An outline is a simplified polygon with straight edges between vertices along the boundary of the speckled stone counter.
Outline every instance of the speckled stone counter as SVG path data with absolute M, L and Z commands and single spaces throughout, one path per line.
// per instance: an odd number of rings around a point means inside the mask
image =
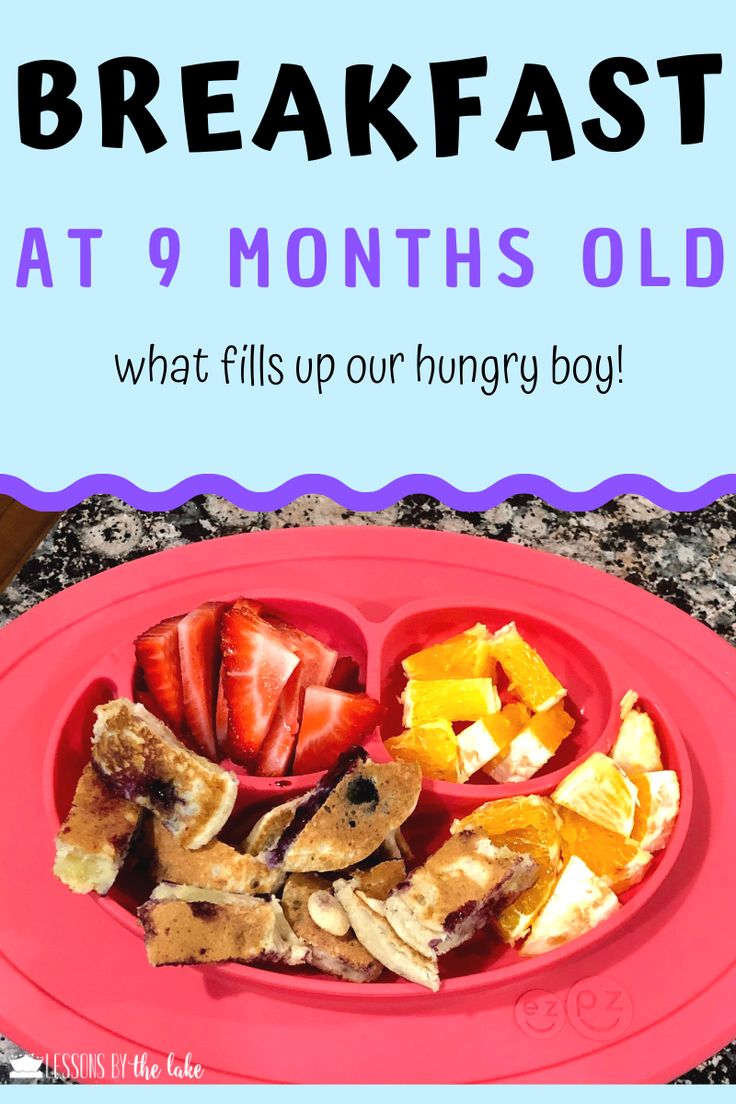
M 605 570 L 642 587 L 683 609 L 729 640 L 736 644 L 736 498 L 726 498 L 695 514 L 670 514 L 634 496 L 623 497 L 594 512 L 577 514 L 558 512 L 536 499 L 521 495 L 485 513 L 459 513 L 423 496 L 414 496 L 376 514 L 354 514 L 323 498 L 309 495 L 272 514 L 249 514 L 214 496 L 199 497 L 169 514 L 143 514 L 112 498 L 102 496 L 88 500 L 68 512 L 0 598 L 0 626 L 23 613 L 37 602 L 81 580 L 120 563 L 176 545 L 247 531 L 314 525 L 399 525 L 466 533 L 547 550 Z M 736 1043 L 680 1078 L 680 1083 L 736 1083 Z M 21 1052 L 11 1041 L 0 1037 L 0 1084 L 9 1082 L 9 1060 Z

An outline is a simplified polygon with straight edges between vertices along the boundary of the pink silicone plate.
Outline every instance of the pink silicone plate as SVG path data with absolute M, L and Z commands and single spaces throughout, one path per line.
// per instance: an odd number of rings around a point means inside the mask
M 715 979 L 732 988 L 727 922 L 729 892 L 712 861 L 729 843 L 716 795 L 727 777 L 722 718 L 735 708 L 723 670 L 733 663 L 733 651 L 686 616 L 625 584 L 559 559 L 492 542 L 402 530 L 352 529 L 263 533 L 178 549 L 108 572 L 45 603 L 0 633 L 0 705 L 15 739 L 5 737 L 0 820 L 0 884 L 9 907 L 3 920 L 3 977 L 10 995 L 0 1014 L 8 1034 L 41 1052 L 80 1049 L 191 1053 L 212 1080 L 305 1081 L 660 1080 L 679 1072 L 735 1034 L 729 1003 L 692 1023 L 686 1011 L 695 1000 L 711 1003 Z M 524 786 L 495 786 L 481 776 L 463 786 L 427 782 L 407 834 L 420 855 L 444 837 L 451 819 L 496 796 L 549 792 L 573 765 L 593 750 L 607 750 L 616 732 L 618 700 L 634 685 L 656 717 L 666 763 L 680 774 L 684 802 L 673 838 L 615 916 L 591 934 L 547 956 L 525 961 L 486 934 L 447 958 L 442 992 L 436 996 L 396 979 L 358 988 L 321 975 L 281 973 L 235 965 L 152 971 L 147 965 L 134 909 L 145 890 L 127 875 L 106 899 L 73 897 L 51 877 L 52 841 L 87 756 L 91 711 L 98 702 L 131 690 L 133 637 L 160 617 L 186 610 L 204 599 L 242 595 L 259 597 L 278 613 L 358 660 L 368 691 L 384 700 L 387 720 L 366 744 L 374 758 L 388 758 L 381 739 L 400 729 L 401 658 L 480 619 L 494 629 L 513 617 L 567 686 L 577 728 L 545 770 Z M 240 774 L 239 799 L 228 833 L 234 839 L 263 808 L 304 791 L 318 776 L 260 780 Z M 664 1050 L 650 1046 L 661 1022 L 692 1032 Z M 707 911 L 708 938 L 694 938 L 704 925 L 703 890 L 724 909 Z M 689 956 L 671 971 L 672 955 L 687 935 Z M 313 1018 L 318 1006 L 322 1048 Z

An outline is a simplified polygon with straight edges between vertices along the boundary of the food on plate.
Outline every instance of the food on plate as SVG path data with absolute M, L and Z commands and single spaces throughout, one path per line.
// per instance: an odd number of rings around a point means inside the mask
M 339 878 L 334 884 L 335 895 L 347 914 L 354 932 L 360 942 L 370 954 L 389 970 L 401 977 L 436 992 L 441 987 L 436 956 L 421 954 L 399 936 L 387 918 L 385 902 L 371 897 L 357 887 L 353 880 Z
M 307 958 L 307 948 L 297 938 L 284 917 L 280 903 L 274 898 L 267 899 L 184 885 L 162 883 L 155 888 L 150 897 L 137 911 L 144 931 L 148 962 L 154 966 L 226 962 L 269 962 L 291 966 L 303 964 Z
M 178 639 L 184 727 L 196 750 L 213 760 L 217 757 L 215 726 L 215 707 L 220 665 L 219 652 L 219 636 L 226 603 L 210 601 L 204 603 L 181 618 L 176 625 Z
M 575 855 L 584 861 L 587 866 L 617 894 L 624 892 L 643 878 L 651 861 L 651 854 L 645 850 L 637 840 L 607 829 L 560 805 L 562 853 L 565 860 Z
M 92 746 L 92 762 L 111 790 L 119 796 L 153 812 L 186 848 L 196 849 L 206 844 L 220 831 L 232 812 L 237 793 L 237 782 L 234 775 L 186 748 L 167 727 L 140 704 L 121 698 L 97 707 Z
M 566 776 L 552 794 L 553 800 L 603 827 L 627 837 L 631 836 L 637 799 L 637 789 L 624 771 L 609 757 L 599 752 L 594 752 Z
M 394 760 L 418 763 L 423 777 L 443 781 L 460 782 L 457 737 L 449 721 L 439 720 L 421 725 L 405 730 L 398 736 L 387 739 L 384 744 Z
M 352 694 L 318 685 L 310 685 L 304 695 L 303 712 L 297 740 L 293 771 L 301 775 L 327 769 L 347 749 L 362 742 L 376 727 L 382 712 L 380 704 L 366 694 Z
M 496 664 L 489 647 L 490 635 L 485 625 L 477 623 L 472 628 L 406 657 L 402 662 L 402 667 L 407 680 L 438 680 L 486 677 L 494 677 Z
M 327 769 L 344 749 L 361 742 L 374 730 L 381 713 L 379 703 L 362 692 L 359 666 L 351 656 L 339 656 L 334 648 L 264 608 L 260 602 L 240 597 L 233 602 L 207 601 L 185 614 L 166 618 L 142 633 L 135 641 L 134 699 L 162 721 L 187 745 L 214 761 L 231 760 L 246 771 L 265 777 L 278 777 L 292 773 L 309 773 Z
M 92 764 L 88 764 L 84 769 L 78 782 L 70 811 L 60 828 L 55 843 L 54 874 L 75 893 L 87 893 L 94 891 L 101 895 L 107 894 L 114 882 L 127 854 L 141 815 L 141 809 L 135 804 L 113 794 L 105 784 Z
M 498 711 L 501 707 L 500 698 L 492 678 L 463 678 L 425 681 L 409 680 L 401 698 L 404 708 L 403 724 L 407 728 L 442 719 L 449 721 L 473 721 Z
M 372 899 L 385 901 L 390 894 L 406 877 L 406 865 L 402 859 L 391 859 L 380 862 L 374 866 L 353 870 L 352 879 L 356 887 Z
M 542 658 L 520 634 L 513 620 L 498 630 L 492 637 L 490 643 L 490 650 L 501 666 L 509 681 L 510 688 L 529 708 L 538 713 L 547 710 L 562 700 L 567 691 L 549 669 Z
M 500 754 L 484 766 L 484 770 L 498 783 L 522 782 L 532 777 L 552 758 L 562 742 L 574 728 L 574 719 L 565 710 L 561 702 L 544 711 L 533 715 Z
M 352 930 L 347 914 L 333 893 L 331 883 L 318 874 L 296 873 L 289 876 L 284 887 L 282 899 L 283 912 L 295 935 L 307 947 L 307 963 L 324 972 L 354 982 L 362 983 L 376 980 L 382 972 L 383 966 L 363 945 Z M 318 897 L 321 901 L 321 907 L 314 902 Z
M 491 634 L 482 623 L 411 655 L 402 661 L 402 669 L 408 680 L 402 695 L 404 732 L 385 740 L 385 746 L 394 758 L 418 763 L 425 777 L 440 781 L 466 783 L 481 770 L 499 783 L 527 781 L 551 760 L 563 740 L 572 732 L 576 722 L 561 702 L 567 692 L 531 645 L 522 637 L 513 621 Z
M 647 712 L 636 707 L 637 695 L 630 690 L 621 702 L 621 723 L 616 740 L 610 752 L 612 760 L 630 776 L 647 772 L 660 771 L 662 767 L 661 752 L 653 722 Z
M 156 881 L 183 884 L 235 893 L 258 895 L 274 893 L 283 883 L 284 877 L 280 871 L 272 869 L 253 855 L 242 853 L 216 838 L 194 851 L 184 847 L 158 818 L 151 816 L 145 826 L 149 868 Z
M 252 855 L 258 855 L 274 846 L 285 829 L 293 818 L 294 812 L 301 799 L 296 798 L 267 810 L 259 817 L 243 841 L 240 849 Z
M 232 962 L 314 970 L 351 983 L 374 983 L 386 970 L 435 992 L 440 988 L 443 958 L 471 940 L 494 940 L 505 957 L 542 955 L 592 930 L 621 907 L 620 897 L 645 877 L 673 832 L 681 802 L 677 773 L 664 767 L 655 724 L 632 690 L 621 701 L 621 726 L 610 755 L 594 752 L 567 772 L 550 796 L 522 795 L 487 801 L 446 829 L 440 788 L 431 787 L 408 833 L 420 854 L 416 860 L 403 833 L 422 796 L 422 777 L 461 784 L 480 777 L 502 783 L 526 782 L 548 763 L 574 728 L 578 711 L 565 700 L 565 688 L 512 621 L 492 634 L 481 622 L 404 658 L 403 732 L 384 741 L 390 762 L 373 762 L 362 745 L 383 717 L 382 705 L 363 691 L 356 661 L 249 599 L 205 602 L 183 615 L 164 619 L 137 638 L 134 695 L 96 707 L 91 760 L 79 780 L 71 809 L 56 838 L 55 874 L 76 893 L 108 893 L 128 856 L 156 887 L 138 909 L 149 960 L 155 966 Z M 238 778 L 217 762 L 226 758 L 263 777 L 324 772 L 311 789 L 276 805 L 273 795 L 290 793 L 287 778 L 248 806 L 246 790 L 233 822 Z M 120 893 L 132 892 L 124 876 Z
M 607 885 L 590 870 L 580 858 L 573 856 L 567 862 L 551 896 L 533 923 L 530 934 L 519 952 L 524 956 L 533 956 L 548 952 L 592 930 L 621 907 L 617 897 Z
M 644 850 L 653 853 L 665 847 L 673 829 L 678 815 L 680 802 L 680 789 L 677 774 L 672 770 L 659 770 L 636 775 L 632 779 L 637 790 L 638 802 L 635 812 L 632 837 L 639 842 Z
M 239 599 L 223 614 L 222 637 L 223 689 L 228 711 L 227 750 L 234 760 L 248 766 L 253 765 L 273 720 L 279 701 L 292 673 L 299 663 L 299 659 L 277 628 L 259 615 L 247 600 Z
M 553 802 L 547 797 L 531 795 L 488 801 L 468 816 L 453 823 L 451 830 L 454 834 L 467 828 L 480 828 L 495 846 L 531 856 L 537 867 L 537 876 L 533 883 L 492 920 L 504 942 L 514 943 L 526 935 L 534 919 L 549 898 L 557 881 L 561 865 L 560 815 Z
M 463 828 L 447 841 L 390 894 L 385 905 L 387 918 L 398 935 L 418 952 L 425 955 L 442 955 L 468 940 L 493 917 L 498 915 L 535 881 L 538 871 L 536 863 L 529 855 L 494 846 L 481 828 Z
M 395 763 L 380 764 L 368 760 L 365 751 L 359 747 L 346 752 L 316 786 L 299 800 L 294 809 L 292 818 L 277 840 L 264 855 L 265 862 L 290 872 L 321 872 L 343 870 L 365 859 L 376 851 L 389 833 L 401 826 L 414 810 L 418 800 L 421 786 L 421 774 L 415 764 Z
M 137 663 L 145 679 L 145 684 L 157 707 L 156 714 L 175 732 L 181 732 L 184 715 L 184 707 L 178 629 L 181 616 L 167 618 L 148 629 L 135 640 L 134 644 Z
M 270 726 L 256 759 L 256 773 L 265 776 L 280 776 L 288 773 L 294 756 L 298 733 L 304 728 L 303 717 L 305 694 L 315 687 L 323 688 L 332 676 L 338 657 L 337 652 L 309 635 L 279 620 L 271 619 L 284 641 L 297 657 L 299 661 L 282 691 Z M 324 760 L 324 770 L 335 760 L 333 756 Z M 361 742 L 357 738 L 350 743 Z

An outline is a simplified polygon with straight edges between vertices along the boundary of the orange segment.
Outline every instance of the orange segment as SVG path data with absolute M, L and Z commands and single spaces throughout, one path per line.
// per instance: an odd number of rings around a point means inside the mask
M 489 763 L 485 769 L 495 781 L 502 783 L 521 782 L 529 779 L 550 760 L 565 737 L 572 731 L 575 722 L 560 703 L 541 713 L 535 714 L 514 737 L 506 749 Z
M 637 883 L 643 876 L 652 858 L 635 839 L 622 836 L 588 820 L 560 805 L 562 852 L 565 861 L 574 855 L 580 858 L 592 872 L 603 880 L 614 892 L 619 893 Z
M 537 712 L 541 712 L 552 707 L 565 696 L 566 690 L 548 668 L 542 658 L 521 636 L 513 621 L 498 630 L 491 638 L 490 647 L 492 655 L 497 659 L 510 682 L 510 687 L 528 707 Z
M 573 856 L 567 862 L 550 898 L 535 920 L 530 935 L 519 952 L 524 956 L 532 956 L 548 952 L 592 930 L 616 911 L 620 906 L 618 899 L 606 884 L 592 872 L 580 858 Z
M 459 782 L 458 765 L 458 753 L 456 736 L 449 722 L 441 720 L 414 727 L 403 732 L 398 736 L 385 740 L 386 748 L 394 759 L 418 763 L 423 776 L 430 779 L 453 782 Z
M 665 847 L 673 828 L 679 811 L 680 797 L 679 781 L 676 772 L 669 770 L 660 770 L 635 776 L 632 780 L 636 787 L 638 795 L 638 803 L 635 813 L 632 835 L 646 851 L 653 852 Z
M 568 775 L 551 795 L 553 800 L 601 826 L 626 837 L 631 836 L 637 797 L 636 787 L 627 776 L 608 756 L 595 752 Z
M 662 767 L 661 751 L 652 720 L 646 712 L 632 707 L 624 714 L 617 737 L 610 754 L 612 759 L 630 776 L 649 771 L 660 771 Z
M 522 796 L 489 802 L 481 806 L 463 820 L 455 821 L 452 827 L 453 834 L 465 827 L 481 827 L 496 846 L 505 846 L 517 852 L 530 854 L 538 864 L 538 875 L 534 884 L 520 895 L 515 902 L 503 911 L 494 923 L 505 942 L 512 943 L 523 937 L 551 894 L 557 881 L 561 855 L 558 813 L 549 798 L 538 796 Z
M 479 622 L 472 628 L 411 655 L 404 659 L 402 665 L 404 673 L 408 679 L 423 680 L 484 677 L 494 677 L 496 663 L 490 652 L 488 630 Z
M 500 710 L 500 701 L 492 678 L 468 678 L 425 681 L 409 680 L 401 699 L 404 706 L 404 727 L 410 728 L 437 720 L 456 721 L 474 721 Z

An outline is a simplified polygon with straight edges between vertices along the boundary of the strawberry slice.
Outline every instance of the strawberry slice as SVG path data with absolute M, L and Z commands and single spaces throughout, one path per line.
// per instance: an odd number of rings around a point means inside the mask
M 137 638 L 134 643 L 137 662 L 144 674 L 147 688 L 155 700 L 166 724 L 178 735 L 182 731 L 184 716 L 183 696 L 178 641 L 178 627 L 181 616 L 168 618 L 153 626 Z
M 365 689 L 360 680 L 360 671 L 358 663 L 350 657 L 341 656 L 337 661 L 330 679 L 325 683 L 331 688 L 349 692 L 361 692 Z
M 273 777 L 287 774 L 294 751 L 305 691 L 309 686 L 325 684 L 329 680 L 337 660 L 337 653 L 326 645 L 308 634 L 269 616 L 268 621 L 279 631 L 284 642 L 299 658 L 299 664 L 292 674 L 283 691 L 267 734 L 257 756 L 255 767 L 255 774 Z
M 381 704 L 365 694 L 350 694 L 326 687 L 311 686 L 306 690 L 301 726 L 299 732 L 293 770 L 293 774 L 304 774 L 327 769 L 335 762 L 339 755 L 353 745 L 359 744 L 372 732 L 379 720 L 382 712 Z
M 219 632 L 225 603 L 210 601 L 199 606 L 183 617 L 178 626 L 178 638 L 183 696 L 183 713 L 190 738 L 196 749 L 213 760 L 217 757 L 214 726 L 215 708 L 215 692 L 217 684 L 219 656 Z
M 251 765 L 266 736 L 282 692 L 299 660 L 285 643 L 278 630 L 260 617 L 246 600 L 240 598 L 223 616 L 221 638 L 224 694 L 228 709 L 227 749 L 233 760 L 246 766 Z
M 215 734 L 218 751 L 221 758 L 225 756 L 226 752 L 228 724 L 228 709 L 224 691 L 224 665 L 221 664 L 219 673 L 215 715 Z

